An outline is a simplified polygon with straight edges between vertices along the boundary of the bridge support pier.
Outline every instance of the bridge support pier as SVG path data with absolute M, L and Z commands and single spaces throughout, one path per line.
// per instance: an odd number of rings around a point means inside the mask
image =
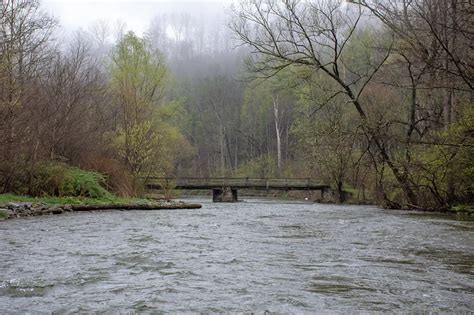
M 232 188 L 228 187 L 224 187 L 222 188 L 214 188 L 212 189 L 213 193 L 213 202 L 237 202 L 238 200 L 238 196 L 237 189 Z

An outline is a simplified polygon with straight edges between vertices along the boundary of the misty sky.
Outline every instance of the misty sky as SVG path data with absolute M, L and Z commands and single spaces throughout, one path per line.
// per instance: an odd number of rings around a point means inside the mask
M 105 21 L 112 27 L 119 21 L 125 22 L 127 26 L 127 30 L 132 30 L 138 34 L 142 35 L 147 28 L 152 18 L 164 13 L 168 14 L 185 12 L 195 15 L 204 15 L 205 18 L 213 18 L 217 15 L 222 15 L 225 8 L 228 8 L 233 0 L 208 0 L 204 1 L 194 0 L 179 1 L 159 0 L 61 0 L 42 0 L 42 9 L 59 19 L 61 25 L 67 30 L 74 30 L 80 27 L 86 29 L 92 24 L 98 21 Z

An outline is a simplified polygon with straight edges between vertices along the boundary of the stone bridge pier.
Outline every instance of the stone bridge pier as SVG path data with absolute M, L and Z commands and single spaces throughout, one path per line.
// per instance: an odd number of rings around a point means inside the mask
M 214 188 L 212 189 L 213 193 L 213 202 L 237 202 L 238 200 L 238 195 L 237 190 L 236 188 L 226 187 L 222 187 L 220 188 Z

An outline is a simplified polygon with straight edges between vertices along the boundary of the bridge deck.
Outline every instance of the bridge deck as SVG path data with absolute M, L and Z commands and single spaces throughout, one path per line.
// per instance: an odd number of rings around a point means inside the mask
M 330 187 L 313 179 L 307 178 L 222 178 L 196 178 L 192 177 L 182 178 L 163 178 L 156 177 L 148 179 L 147 188 L 162 189 L 163 187 L 172 189 L 195 190 L 210 189 L 222 187 L 229 187 L 237 189 L 274 190 L 322 190 L 327 189 Z

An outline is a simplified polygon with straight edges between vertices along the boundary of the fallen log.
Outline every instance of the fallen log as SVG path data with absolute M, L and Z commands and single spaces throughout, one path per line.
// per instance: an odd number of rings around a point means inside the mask
M 203 206 L 200 204 L 176 203 L 166 203 L 162 204 L 108 204 L 86 205 L 71 205 L 71 211 L 84 211 L 107 210 L 164 210 L 187 209 L 198 209 Z

